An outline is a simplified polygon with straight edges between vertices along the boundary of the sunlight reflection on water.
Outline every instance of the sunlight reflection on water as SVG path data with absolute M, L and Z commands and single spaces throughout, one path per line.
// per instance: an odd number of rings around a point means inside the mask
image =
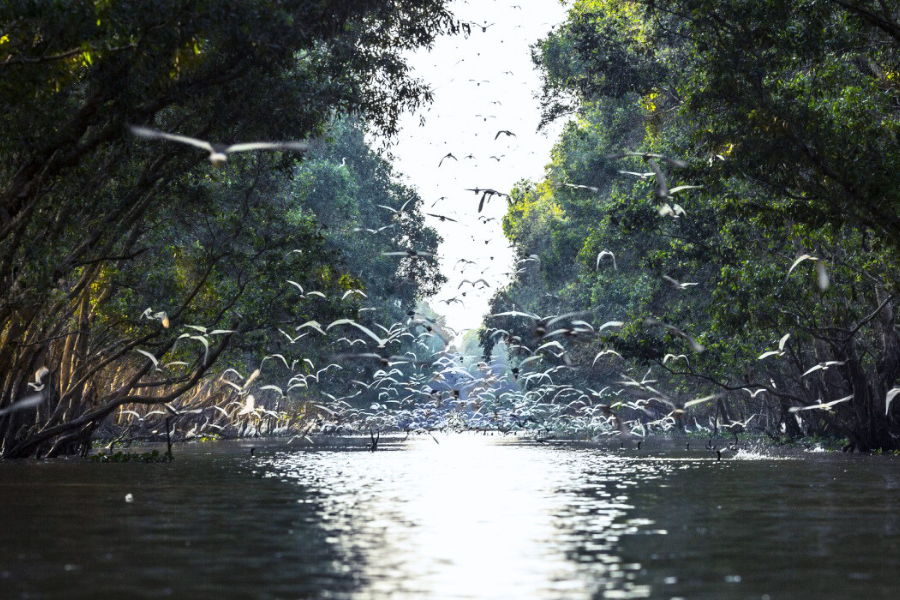
M 640 564 L 622 564 L 614 551 L 619 536 L 643 528 L 653 533 L 651 520 L 626 520 L 629 509 L 628 489 L 639 480 L 647 482 L 669 467 L 662 463 L 636 463 L 594 453 L 505 446 L 474 436 L 443 437 L 438 445 L 429 436 L 398 452 L 369 452 L 280 454 L 271 460 L 269 476 L 313 488 L 324 517 L 322 525 L 351 568 L 357 571 L 360 596 L 479 598 L 565 598 L 590 597 L 603 589 L 607 597 L 647 597 L 650 588 L 635 581 Z
M 897 598 L 900 548 L 900 457 L 795 452 L 779 457 L 747 449 L 720 462 L 708 449 L 686 450 L 686 440 L 647 439 L 644 450 L 515 443 L 472 434 L 436 434 L 439 446 L 428 436 L 401 443 L 383 439 L 375 454 L 363 449 L 368 440 L 335 438 L 301 449 L 282 440 L 190 445 L 179 449 L 176 462 L 162 464 L 99 464 L 86 461 L 0 462 L 0 600 L 46 598 L 103 600 L 171 598 L 280 600 L 398 598 L 600 598 L 637 597 L 718 600 L 725 598 Z

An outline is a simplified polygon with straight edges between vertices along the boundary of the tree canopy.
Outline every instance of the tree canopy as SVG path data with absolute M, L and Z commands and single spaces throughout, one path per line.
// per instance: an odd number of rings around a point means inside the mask
M 544 121 L 572 115 L 542 182 L 521 184 L 503 226 L 522 256 L 540 255 L 510 287 L 493 298 L 494 313 L 516 309 L 545 315 L 584 309 L 599 322 L 619 321 L 597 337 L 570 341 L 571 381 L 602 386 L 650 364 L 680 404 L 708 393 L 711 399 L 686 413 L 705 419 L 710 406 L 725 425 L 739 414 L 760 416 L 756 424 L 774 436 L 819 433 L 848 438 L 852 448 L 896 447 L 897 426 L 886 398 L 898 378 L 898 343 L 893 308 L 897 287 L 898 238 L 894 229 L 900 205 L 892 182 L 900 155 L 896 146 L 896 15 L 882 2 L 710 2 L 698 0 L 595 1 L 575 2 L 567 22 L 535 48 L 534 59 L 544 72 Z M 512 317 L 494 317 L 488 324 L 508 331 L 505 338 L 529 339 L 529 325 Z M 650 414 L 669 414 L 672 407 L 658 402 Z M 827 410 L 809 407 L 850 396 Z M 488 349 L 497 337 L 489 328 L 483 337 Z
M 421 261 L 379 260 L 351 226 L 394 225 L 383 237 L 385 243 L 433 248 L 438 239 L 415 212 L 399 223 L 369 204 L 370 198 L 398 207 L 415 193 L 391 181 L 390 167 L 364 146 L 363 129 L 393 134 L 399 114 L 430 99 L 426 86 L 412 77 L 402 57 L 405 50 L 429 45 L 436 35 L 460 31 L 441 0 L 321 2 L 297 0 L 220 3 L 187 0 L 172 2 L 11 2 L 0 8 L 0 337 L 0 405 L 10 405 L 37 387 L 44 399 L 37 413 L 13 412 L 0 417 L 0 445 L 4 456 L 67 452 L 83 443 L 103 419 L 125 403 L 167 403 L 197 390 L 216 360 L 238 360 L 240 350 L 261 352 L 264 338 L 304 317 L 335 315 L 342 293 L 368 283 L 397 312 L 440 282 L 434 266 Z M 184 144 L 140 139 L 128 134 L 130 124 L 217 142 L 308 140 L 312 148 L 305 155 L 288 151 L 231 154 L 223 170 L 209 164 L 207 154 Z M 163 374 L 137 351 L 186 363 Z M 338 299 L 294 298 L 287 280 Z M 361 256 L 372 259 L 364 270 Z M 51 372 L 38 379 L 42 366 Z

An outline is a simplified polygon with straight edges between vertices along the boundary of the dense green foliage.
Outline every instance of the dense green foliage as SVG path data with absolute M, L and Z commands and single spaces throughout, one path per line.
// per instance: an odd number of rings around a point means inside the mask
M 345 291 L 365 287 L 375 306 L 399 312 L 413 306 L 418 295 L 432 291 L 440 280 L 432 263 L 373 257 L 372 249 L 433 248 L 438 240 L 414 211 L 399 223 L 369 201 L 400 207 L 414 192 L 393 182 L 389 167 L 365 147 L 362 128 L 333 115 L 350 113 L 381 133 L 393 133 L 399 113 L 428 99 L 427 89 L 410 77 L 400 53 L 458 28 L 439 0 L 312 2 L 308 0 L 254 0 L 239 2 L 167 1 L 157 2 L 8 2 L 0 12 L 0 408 L 38 391 L 44 398 L 38 410 L 0 412 L 0 447 L 5 457 L 65 453 L 83 445 L 105 418 L 125 404 L 158 404 L 196 393 L 214 364 L 243 365 L 266 349 L 268 340 L 297 323 L 351 313 L 360 296 L 341 299 Z M 316 141 L 306 158 L 287 152 L 233 154 L 222 171 L 210 165 L 204 152 L 181 144 L 140 140 L 128 134 L 126 124 L 139 124 L 211 140 L 242 141 L 322 138 L 335 122 L 334 142 Z M 375 241 L 352 233 L 353 226 L 374 227 L 395 224 Z M 137 349 L 161 359 L 186 363 L 158 371 Z M 298 298 L 288 279 L 329 296 Z M 312 343 L 309 356 L 326 355 Z
M 701 0 L 590 1 L 576 2 L 565 25 L 536 47 L 534 57 L 545 74 L 545 121 L 572 114 L 542 183 L 520 185 L 504 231 L 523 256 L 540 255 L 511 287 L 494 298 L 492 311 L 527 310 L 543 315 L 584 309 L 598 323 L 623 320 L 624 326 L 566 342 L 571 363 L 579 367 L 566 375 L 568 381 L 599 388 L 629 373 L 637 379 L 652 365 L 657 383 L 631 393 L 646 399 L 664 389 L 670 403 L 652 401 L 643 409 L 619 409 L 643 422 L 666 415 L 693 397 L 722 394 L 687 412 L 687 424 L 710 415 L 723 426 L 755 413 L 753 424 L 774 436 L 813 433 L 849 438 L 853 448 L 897 448 L 900 437 L 896 406 L 886 407 L 886 398 L 900 374 L 900 346 L 894 313 L 897 279 L 900 202 L 894 182 L 900 157 L 897 140 L 898 11 L 888 3 L 862 1 L 716 2 Z M 704 186 L 663 195 L 649 157 L 621 157 L 625 151 L 651 152 L 688 161 L 685 168 L 658 161 L 671 189 L 684 185 Z M 532 340 L 528 319 L 496 316 L 488 324 L 508 331 L 506 339 Z M 783 354 L 758 359 L 789 333 Z M 795 410 L 851 396 L 830 409 Z M 596 354 L 607 345 L 624 355 L 604 354 L 589 368 Z M 489 329 L 483 337 L 489 347 L 500 336 Z M 681 287 L 663 277 L 698 285 Z

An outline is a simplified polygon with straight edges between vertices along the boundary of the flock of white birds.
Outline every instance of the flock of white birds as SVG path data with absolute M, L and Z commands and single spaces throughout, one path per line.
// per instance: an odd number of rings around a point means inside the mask
M 161 420 L 169 427 L 183 417 L 185 438 L 213 434 L 294 434 L 293 439 L 309 439 L 309 434 L 463 429 L 509 433 L 525 429 L 554 434 L 632 437 L 685 424 L 685 409 L 717 400 L 721 393 L 679 402 L 656 387 L 650 370 L 639 380 L 624 374 L 613 385 L 597 390 L 564 384 L 560 376 L 565 370 L 594 367 L 600 361 L 621 364 L 622 356 L 602 344 L 604 332 L 624 326 L 622 320 L 593 325 L 580 313 L 543 316 L 517 310 L 489 316 L 524 320 L 532 327 L 530 340 L 499 328 L 487 331 L 507 350 L 490 362 L 456 353 L 447 327 L 411 310 L 402 322 L 379 323 L 375 314 L 364 324 L 347 317 L 325 324 L 310 320 L 289 331 L 279 330 L 291 346 L 301 350 L 305 336 L 327 336 L 334 351 L 330 364 L 316 366 L 309 358 L 290 360 L 282 354 L 267 355 L 249 375 L 228 368 L 189 404 L 140 412 L 122 407 L 116 417 L 118 424 L 158 431 Z M 398 168 L 409 176 L 425 201 L 422 210 L 444 237 L 438 256 L 449 283 L 432 303 L 450 324 L 463 330 L 481 326 L 490 296 L 508 283 L 518 269 L 541 268 L 537 254 L 515 261 L 499 227 L 513 183 L 524 175 L 539 176 L 553 141 L 534 132 L 540 115 L 533 95 L 538 87 L 527 47 L 565 17 L 565 6 L 551 0 L 526 8 L 498 0 L 475 5 L 461 4 L 457 14 L 469 13 L 470 36 L 440 39 L 434 48 L 408 57 L 417 69 L 444 78 L 435 88 L 435 100 L 421 127 L 408 125 L 393 151 Z M 657 154 L 627 152 L 605 158 L 610 161 L 638 157 L 651 169 L 647 173 L 621 170 L 620 174 L 655 181 L 660 218 L 680 218 L 686 214 L 672 196 L 701 186 L 669 187 L 664 170 L 687 166 L 682 160 Z M 305 142 L 254 142 L 225 146 L 144 127 L 132 127 L 132 133 L 151 142 L 182 143 L 207 151 L 213 164 L 222 165 L 233 151 L 305 151 Z M 337 398 L 326 390 L 333 373 L 368 365 L 374 374 L 369 381 L 354 380 L 352 392 Z M 563 341 L 574 337 L 599 339 L 599 351 L 590 365 L 574 365 Z M 213 338 L 233 332 L 185 324 L 177 342 L 201 344 L 205 364 Z M 696 354 L 706 350 L 694 337 L 670 324 L 647 318 L 644 325 L 662 328 Z M 805 261 L 813 262 L 816 283 L 822 291 L 830 285 L 823 260 L 803 253 L 789 266 L 788 276 Z M 746 428 L 755 415 L 744 421 L 699 423 L 696 419 L 687 427 L 702 432 L 716 427 L 736 434 Z M 151 372 L 190 366 L 136 348 L 152 364 Z M 614 252 L 604 249 L 596 256 L 596 268 L 618 269 Z M 792 412 L 830 409 L 852 397 L 792 408 Z M 784 356 L 791 336 L 785 334 L 776 349 L 763 353 L 758 359 Z M 430 252 L 385 250 L 382 255 L 416 260 Z M 0 413 L 33 408 L 41 396 L 26 397 Z M 147 309 L 141 317 L 172 327 L 167 314 Z M 284 284 L 302 299 L 323 292 L 305 292 L 300 284 L 287 279 Z M 407 207 L 382 206 L 400 222 L 408 215 Z M 699 285 L 666 277 L 667 282 L 680 291 Z M 814 365 L 803 376 L 841 364 L 833 361 Z M 29 385 L 39 392 L 47 372 L 44 368 Z M 300 407 L 286 400 L 295 389 L 305 398 Z M 689 354 L 669 355 L 662 362 L 690 361 Z M 560 183 L 590 193 L 598 190 L 573 182 Z M 745 389 L 752 398 L 769 390 L 762 386 Z M 892 389 L 886 397 L 886 411 L 900 390 Z M 342 298 L 365 297 L 365 291 L 347 291 Z M 365 393 L 366 407 L 352 400 Z

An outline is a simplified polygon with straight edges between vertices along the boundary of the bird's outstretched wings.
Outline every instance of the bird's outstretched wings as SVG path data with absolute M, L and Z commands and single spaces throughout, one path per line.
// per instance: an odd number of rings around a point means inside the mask
M 167 133 L 140 126 L 129 126 L 131 133 L 139 137 L 150 139 L 164 139 L 194 146 L 212 152 L 213 148 L 209 142 L 181 135 Z
M 235 144 L 225 147 L 224 152 L 228 153 L 255 150 L 283 150 L 306 151 L 311 147 L 307 142 L 291 141 L 287 142 L 256 142 Z

